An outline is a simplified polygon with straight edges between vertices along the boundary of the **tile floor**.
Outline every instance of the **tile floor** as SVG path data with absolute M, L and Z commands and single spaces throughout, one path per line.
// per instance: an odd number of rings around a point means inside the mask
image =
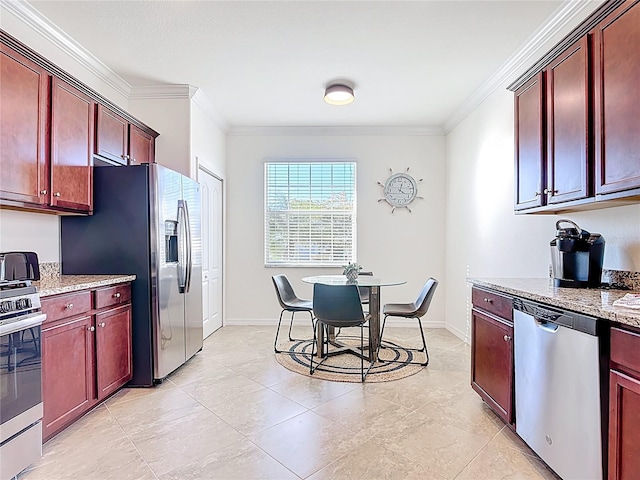
M 431 356 L 429 367 L 413 376 L 393 382 L 370 384 L 337 383 L 308 378 L 288 371 L 275 361 L 272 349 L 274 327 L 231 326 L 222 328 L 206 340 L 203 350 L 155 389 L 123 389 L 45 445 L 42 460 L 19 476 L 19 480 L 229 479 L 333 479 L 376 478 L 395 479 L 553 479 L 557 479 L 486 406 L 469 386 L 470 347 L 445 330 L 426 330 Z M 397 328 L 388 332 L 395 338 L 418 343 L 413 330 Z

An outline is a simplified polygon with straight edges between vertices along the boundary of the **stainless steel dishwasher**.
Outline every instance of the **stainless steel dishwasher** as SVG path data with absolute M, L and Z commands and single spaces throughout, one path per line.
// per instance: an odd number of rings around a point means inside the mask
M 553 470 L 565 480 L 604 479 L 603 448 L 607 444 L 602 434 L 606 419 L 606 379 L 601 360 L 608 343 L 602 340 L 606 333 L 598 319 L 515 298 L 514 303 L 514 343 L 516 432 Z

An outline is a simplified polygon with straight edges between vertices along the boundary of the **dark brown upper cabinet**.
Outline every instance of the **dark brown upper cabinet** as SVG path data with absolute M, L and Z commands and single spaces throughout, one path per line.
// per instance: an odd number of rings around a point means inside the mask
M 0 169 L 0 207 L 56 214 L 92 214 L 93 174 L 94 159 L 109 158 L 108 164 L 131 164 L 153 162 L 157 133 L 4 31 L 0 29 Z M 101 156 L 95 155 L 98 145 L 102 150 Z
M 556 213 L 566 211 L 593 209 L 640 202 L 640 66 L 640 0 L 608 0 L 508 88 L 515 93 L 515 212 L 520 213 Z
M 144 163 L 151 163 L 155 162 L 154 150 L 155 138 L 129 122 L 124 118 L 102 105 L 98 105 L 96 147 L 96 155 L 115 163 L 123 165 L 132 165 Z
M 93 146 L 94 142 L 95 104 L 93 100 L 78 90 L 54 76 L 52 83 L 51 149 L 51 206 L 88 213 L 92 211 Z
M 546 183 L 544 191 L 547 205 L 586 198 L 592 194 L 589 143 L 590 134 L 589 121 L 589 57 L 587 37 L 583 37 L 564 51 L 545 69 L 546 77 L 546 101 L 547 167 Z
M 543 118 L 544 112 L 543 94 L 544 90 L 543 73 L 540 72 L 517 90 L 515 94 L 515 182 L 514 186 L 515 196 L 515 209 L 520 210 L 542 206 L 546 203 L 543 194 L 545 159 Z
M 595 150 L 596 195 L 605 197 L 617 197 L 631 195 L 640 195 L 640 1 L 626 1 L 593 29 L 594 56 Z
M 11 206 L 30 205 L 39 206 L 48 204 L 49 182 L 49 132 L 50 76 L 47 71 L 5 45 L 0 43 L 0 106 L 0 168 L 2 172 L 0 176 L 0 204 Z

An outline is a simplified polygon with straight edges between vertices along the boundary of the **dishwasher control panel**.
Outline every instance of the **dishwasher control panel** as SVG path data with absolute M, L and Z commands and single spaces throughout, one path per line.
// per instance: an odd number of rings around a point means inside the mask
M 573 312 L 563 310 L 553 307 L 536 303 L 518 298 L 514 298 L 513 303 L 513 308 L 533 316 L 537 322 L 543 323 L 547 322 L 566 327 L 592 335 L 598 335 L 598 322 L 597 318 L 591 317 Z

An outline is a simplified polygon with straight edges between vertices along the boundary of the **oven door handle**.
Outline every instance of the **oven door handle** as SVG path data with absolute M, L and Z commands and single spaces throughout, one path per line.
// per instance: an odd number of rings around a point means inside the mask
M 36 313 L 28 316 L 28 317 L 21 320 L 0 325 L 0 336 L 11 334 L 17 332 L 38 326 L 42 324 L 46 318 L 46 314 L 42 313 Z

